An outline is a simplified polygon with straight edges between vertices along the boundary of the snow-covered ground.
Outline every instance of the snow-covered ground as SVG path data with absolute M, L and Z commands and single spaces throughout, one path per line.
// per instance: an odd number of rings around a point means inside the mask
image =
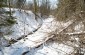
M 9 28 L 15 32 L 11 33 L 13 34 L 7 35 L 4 37 L 8 40 L 12 39 L 11 38 L 16 40 L 18 38 L 22 36 L 22 35 L 26 35 L 28 36 L 23 39 L 22 39 L 8 47 L 3 47 L 2 50 L 3 54 L 0 52 L 0 55 L 4 55 L 2 54 L 7 55 L 22 55 L 24 52 L 29 51 L 26 55 L 65 55 L 71 53 L 73 50 L 73 48 L 65 45 L 63 44 L 59 44 L 53 41 L 49 42 L 47 42 L 48 43 L 44 45 L 45 42 L 46 41 L 50 38 L 54 36 L 51 35 L 51 32 L 54 32 L 57 28 L 58 33 L 59 32 L 64 28 L 71 24 L 72 22 L 73 21 L 69 21 L 65 23 L 66 22 L 60 22 L 58 21 L 56 22 L 54 17 L 48 17 L 47 19 L 43 20 L 43 24 L 41 19 L 38 19 L 38 21 L 35 20 L 34 15 L 31 11 L 25 11 L 28 13 L 26 13 L 22 10 L 21 12 L 16 9 L 15 8 L 15 13 L 12 15 L 17 18 L 17 20 L 16 18 L 18 24 L 16 24 L 11 28 Z M 33 33 L 34 34 L 28 35 L 27 34 L 31 32 L 33 32 Z M 39 45 L 41 45 L 40 47 L 38 48 L 34 48 L 37 47 Z M 35 30 L 38 29 L 36 32 L 34 32 L 33 31 Z M 43 44 L 42 46 L 41 44 Z
M 20 11 L 17 9 L 11 9 L 16 12 L 13 13 L 13 17 L 14 17 L 18 18 L 15 20 L 18 22 L 9 29 L 13 31 L 14 32 L 10 35 L 5 36 L 7 40 L 8 39 L 12 39 L 10 38 L 15 39 L 16 39 L 22 36 L 22 35 L 26 35 L 32 32 L 37 29 L 41 26 L 43 21 L 42 22 L 41 18 L 38 18 L 38 21 L 35 20 L 35 15 L 30 11 L 26 11 L 22 10 Z M 10 9 L 6 8 L 4 8 L 8 11 Z
M 15 47 L 17 46 L 13 47 L 6 47 L 3 49 L 4 55 L 21 55 L 25 52 L 27 51 L 26 55 L 69 55 L 73 50 L 73 48 L 63 44 L 59 44 L 55 42 L 48 42 L 47 44 L 43 45 L 39 46 L 41 47 L 35 48 L 29 48 L 25 46 L 25 47 L 17 45 L 19 46 Z

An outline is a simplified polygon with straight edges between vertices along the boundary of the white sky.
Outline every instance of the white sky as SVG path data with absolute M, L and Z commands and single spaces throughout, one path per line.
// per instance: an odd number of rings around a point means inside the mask
M 58 0 L 50 0 L 51 7 L 52 9 L 57 8 L 57 5 L 56 5 L 58 2 Z M 27 2 L 33 2 L 33 0 L 27 0 Z
M 58 0 L 50 0 L 51 4 L 59 3 L 58 2 Z M 27 2 L 32 2 L 34 0 L 27 0 Z

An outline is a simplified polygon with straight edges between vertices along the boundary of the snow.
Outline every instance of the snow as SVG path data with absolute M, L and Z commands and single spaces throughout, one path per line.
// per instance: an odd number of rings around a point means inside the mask
M 35 49 L 34 46 L 39 45 L 40 43 L 37 43 L 43 41 L 44 38 L 46 38 L 49 35 L 47 33 L 49 33 L 55 30 L 56 28 L 53 28 L 56 25 L 56 22 L 54 22 L 52 23 L 52 21 L 54 21 L 53 18 L 49 18 L 44 21 L 43 25 L 41 27 L 38 31 L 31 35 L 28 35 L 28 37 L 26 37 L 26 40 L 24 41 L 24 39 L 21 40 L 9 47 L 6 47 L 3 49 L 5 55 L 21 55 L 24 52 L 29 50 L 31 52 L 27 53 L 27 55 L 54 55 L 55 53 L 56 55 L 65 55 L 67 53 L 69 54 L 70 52 L 73 51 L 73 48 L 72 47 L 67 46 L 63 44 L 58 44 L 54 42 L 53 43 L 50 43 L 47 45 L 46 46 L 43 46 L 43 49 L 42 46 L 39 49 Z M 51 23 L 52 25 L 49 25 Z M 30 50 L 30 48 L 33 50 Z M 49 27 L 49 29 L 48 28 Z M 49 31 L 49 30 L 51 30 Z M 39 40 L 41 40 L 39 41 Z M 61 49 L 59 50 L 59 49 Z M 11 50 L 9 51 L 9 50 Z M 35 43 L 36 42 L 36 43 Z M 68 51 L 69 50 L 69 51 Z
M 17 24 L 13 25 L 10 29 L 10 30 L 14 31 L 11 35 L 7 35 L 6 39 L 9 39 L 7 40 L 11 39 L 12 36 L 12 39 L 16 39 L 22 36 L 22 35 L 26 35 L 32 32 L 38 28 L 41 27 L 39 26 L 43 24 L 41 22 L 42 20 L 38 18 L 39 21 L 36 21 L 35 19 L 35 15 L 30 11 L 26 11 L 22 10 L 20 11 L 17 9 L 11 9 L 16 12 L 13 13 L 13 16 L 17 18 L 16 21 L 17 19 Z M 10 9 L 6 8 L 4 8 L 8 11 Z M 6 29 L 6 28 L 5 27 L 5 29 Z
M 25 55 L 32 55 L 33 51 L 35 54 L 33 55 L 63 55 L 68 54 L 74 49 L 65 45 L 56 43 L 57 42 L 53 42 L 51 43 L 50 43 L 44 46 L 42 46 L 36 49 L 35 50 L 28 53 Z M 68 50 L 69 50 L 69 51 L 68 52 Z
M 84 30 L 84 26 L 82 22 L 79 22 L 78 25 L 77 24 L 74 28 L 75 32 L 82 32 Z
M 44 22 L 40 29 L 39 28 L 38 31 L 31 35 L 28 35 L 26 38 L 19 41 L 15 44 L 13 46 L 17 46 L 20 45 L 19 43 L 23 43 L 22 45 L 27 46 L 27 47 L 34 47 L 41 44 L 42 41 L 44 41 L 49 38 L 49 33 L 52 32 L 56 30 L 56 26 L 57 28 L 60 27 L 58 25 L 61 24 L 58 21 L 56 25 L 56 21 L 53 20 L 53 18 L 49 18 L 43 22 Z M 70 22 L 68 22 L 64 24 L 65 25 Z M 58 30 L 61 30 L 61 29 L 58 29 Z M 49 19 L 49 22 L 48 22 Z M 28 43 L 30 43 L 28 44 Z M 26 39 L 26 40 L 25 39 Z M 25 40 L 25 41 L 24 41 Z
M 19 46 L 17 47 L 5 47 L 7 48 L 3 49 L 4 53 L 4 55 L 21 55 L 23 52 L 28 51 L 30 51 L 25 55 L 55 55 L 53 54 L 59 55 L 63 55 L 70 54 L 73 50 L 73 48 L 65 45 L 63 44 L 59 44 L 55 42 L 50 42 L 52 43 L 48 42 L 49 43 L 43 46 L 42 44 L 39 48 L 33 48 L 29 49 L 28 47 Z M 10 51 L 9 52 L 9 50 L 10 50 Z
M 12 27 L 9 29 L 15 31 L 10 35 L 5 35 L 7 36 L 6 39 L 10 40 L 12 37 L 12 39 L 16 39 L 20 37 L 25 34 L 25 35 L 29 33 L 38 28 L 39 28 L 36 32 L 30 35 L 26 35 L 28 36 L 26 37 L 23 39 L 22 39 L 8 47 L 4 47 L 2 50 L 4 54 L 5 55 L 20 55 L 25 52 L 28 51 L 30 51 L 25 55 L 63 55 L 71 53 L 73 50 L 73 48 L 69 46 L 63 44 L 59 44 L 55 42 L 48 42 L 48 44 L 45 44 L 45 45 L 42 43 L 45 43 L 45 41 L 52 37 L 54 37 L 50 35 L 50 33 L 55 31 L 57 28 L 59 32 L 61 29 L 66 27 L 67 25 L 68 23 L 68 25 L 72 23 L 72 21 L 69 21 L 65 23 L 66 22 L 61 22 L 57 21 L 57 23 L 54 17 L 49 17 L 43 21 L 43 23 L 41 27 L 40 28 L 41 22 L 39 18 L 37 23 L 36 19 L 35 21 L 34 15 L 31 11 L 27 11 L 28 14 L 26 14 L 23 10 L 19 11 L 16 9 L 15 8 L 15 13 L 12 15 L 17 18 L 17 20 L 16 18 L 18 24 L 16 24 Z M 37 47 L 39 45 L 41 45 L 40 47 L 38 48 L 34 48 Z M 42 46 L 41 44 L 43 44 Z

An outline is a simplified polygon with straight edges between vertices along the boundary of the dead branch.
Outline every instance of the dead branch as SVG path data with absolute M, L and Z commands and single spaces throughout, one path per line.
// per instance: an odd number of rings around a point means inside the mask
M 85 31 L 81 31 L 83 32 L 79 32 L 67 33 L 63 33 L 61 34 L 68 35 L 81 35 L 85 34 Z

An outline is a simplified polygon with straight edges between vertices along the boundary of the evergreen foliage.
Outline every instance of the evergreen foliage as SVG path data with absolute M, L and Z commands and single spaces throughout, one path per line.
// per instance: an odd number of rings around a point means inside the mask
M 15 12 L 13 11 L 11 11 L 11 5 L 10 0 L 6 1 L 8 0 L 0 0 L 0 13 L 1 11 L 0 16 L 0 27 L 3 26 L 10 26 L 16 23 L 16 21 L 14 17 L 11 15 Z M 5 11 L 3 8 L 6 4 L 6 7 L 9 7 L 9 11 Z M 8 1 L 8 5 L 7 3 Z

